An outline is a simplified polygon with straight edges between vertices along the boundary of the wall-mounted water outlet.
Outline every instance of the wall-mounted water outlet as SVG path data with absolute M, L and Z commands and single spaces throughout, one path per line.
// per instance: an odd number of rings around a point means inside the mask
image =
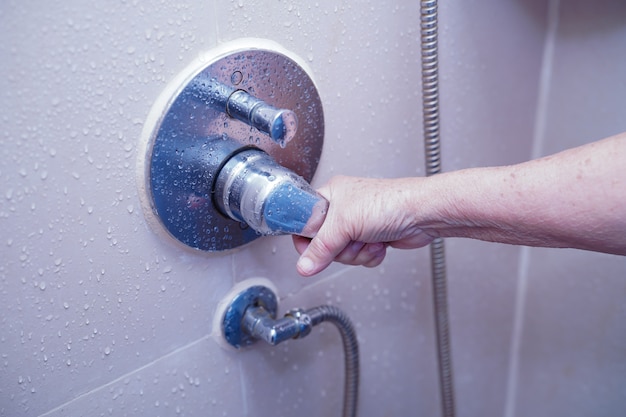
M 226 307 L 220 314 L 222 335 L 229 344 L 237 349 L 251 345 L 258 340 L 262 340 L 271 345 L 275 345 L 291 339 L 299 339 L 308 335 L 313 327 L 325 322 L 332 323 L 338 330 L 341 337 L 345 358 L 344 367 L 345 371 L 343 417 L 355 417 L 357 409 L 359 380 L 359 353 L 358 342 L 353 325 L 348 316 L 340 309 L 334 306 L 323 305 L 307 309 L 294 309 L 289 311 L 281 318 L 277 318 L 277 297 L 273 290 L 260 283 L 242 288 L 230 296 L 222 304 Z
M 242 44 L 228 45 L 195 63 L 172 83 L 153 107 L 144 131 L 141 183 L 148 215 L 156 219 L 155 223 L 178 241 L 189 247 L 207 251 L 227 250 L 247 243 L 262 235 L 292 233 L 312 236 L 319 224 L 308 222 L 312 218 L 323 218 L 327 204 L 309 185 L 318 164 L 323 144 L 324 122 L 320 97 L 312 80 L 298 60 L 279 47 L 266 41 L 247 41 Z

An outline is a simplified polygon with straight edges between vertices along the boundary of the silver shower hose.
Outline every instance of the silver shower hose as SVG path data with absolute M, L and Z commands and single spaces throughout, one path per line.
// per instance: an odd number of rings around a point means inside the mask
M 329 322 L 335 325 L 339 331 L 342 339 L 345 358 L 344 404 L 343 405 L 343 417 L 356 417 L 357 410 L 359 379 L 359 354 L 358 343 L 354 328 L 349 318 L 343 311 L 336 307 L 328 305 L 323 305 L 309 309 L 306 313 L 311 319 L 311 325 L 314 326 L 323 322 Z
M 423 125 L 426 159 L 426 176 L 438 174 L 441 170 L 439 103 L 438 56 L 438 35 L 437 0 L 421 0 L 420 5 L 421 61 L 422 79 Z M 442 403 L 442 416 L 447 417 L 455 417 L 455 407 L 450 342 L 447 298 L 446 265 L 443 239 L 437 237 L 430 246 L 432 282 L 434 295 L 434 309 L 441 397 Z

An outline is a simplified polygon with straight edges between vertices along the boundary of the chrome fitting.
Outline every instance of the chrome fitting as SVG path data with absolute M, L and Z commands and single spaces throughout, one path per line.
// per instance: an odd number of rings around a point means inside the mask
M 274 161 L 267 153 L 255 148 L 244 148 L 226 161 L 216 175 L 213 191 L 213 199 L 217 208 L 225 215 L 232 219 L 243 222 L 262 235 L 297 234 L 312 237 L 317 230 L 306 229 L 311 218 L 315 213 L 317 218 L 325 215 L 329 203 L 320 195 L 301 177 Z
M 248 288 L 237 295 L 232 301 L 225 313 L 222 322 L 223 333 L 228 343 L 237 348 L 251 344 L 258 338 L 272 345 L 276 345 L 286 340 L 304 337 L 310 333 L 313 325 L 311 317 L 303 310 L 299 309 L 290 310 L 283 318 L 276 319 L 276 296 L 269 288 L 262 286 L 254 286 Z
M 285 317 L 290 317 L 294 319 L 299 327 L 298 334 L 293 338 L 301 338 L 307 336 L 311 331 L 313 326 L 311 317 L 302 309 L 292 309 L 286 313 Z
M 262 307 L 251 307 L 246 310 L 242 323 L 242 327 L 245 332 L 254 338 L 263 340 L 269 344 L 276 345 L 286 340 L 300 337 L 301 326 L 299 321 L 293 317 L 287 316 L 276 320 Z
M 343 417 L 355 417 L 357 409 L 359 378 L 359 355 L 358 342 L 354 328 L 347 315 L 335 306 L 323 305 L 304 311 L 300 309 L 291 310 L 281 319 L 275 319 L 276 313 L 276 295 L 267 287 L 260 285 L 255 285 L 244 290 L 233 298 L 222 319 L 222 332 L 228 343 L 237 348 L 251 344 L 259 338 L 272 345 L 276 345 L 286 340 L 302 338 L 309 334 L 313 326 L 326 322 L 334 324 L 341 335 L 345 358 L 345 371 Z
M 283 147 L 294 138 L 297 130 L 298 123 L 296 114 L 291 110 L 277 108 L 243 90 L 221 83 L 215 78 L 199 76 L 193 80 L 187 93 L 192 97 L 205 103 L 213 108 L 249 125 L 269 135 L 272 140 Z

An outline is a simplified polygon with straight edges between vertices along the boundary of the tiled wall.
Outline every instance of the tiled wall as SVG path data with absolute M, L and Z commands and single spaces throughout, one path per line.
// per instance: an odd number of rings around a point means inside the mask
M 626 412 L 624 365 L 626 318 L 625 283 L 626 261 L 623 257 L 568 250 L 525 249 L 465 240 L 448 240 L 451 319 L 458 415 L 555 416 L 622 415 Z M 618 0 L 593 1 L 530 1 L 472 1 L 441 3 L 442 43 L 444 169 L 448 170 L 474 166 L 509 164 L 552 153 L 626 130 L 625 99 L 626 6 Z
M 626 257 L 571 250 L 547 250 L 533 249 L 528 251 L 527 272 L 520 279 L 524 280 L 525 293 L 522 313 L 519 318 L 521 331 L 518 339 L 517 394 L 511 407 L 517 416 L 613 416 L 626 415 Z M 545 101 L 545 126 L 538 139 L 537 149 L 542 156 L 626 131 L 626 3 L 616 0 L 592 2 L 577 1 L 560 1 L 557 26 L 553 36 L 554 44 L 551 75 Z
M 418 4 L 314 2 L 98 2 L 91 4 L 73 0 L 54 7 L 7 1 L 0 9 L 0 49 L 1 73 L 0 226 L 0 416 L 35 415 L 231 415 L 338 415 L 341 405 L 342 378 L 340 341 L 333 328 L 322 326 L 304 340 L 234 352 L 217 344 L 213 318 L 218 303 L 235 284 L 254 277 L 268 277 L 279 290 L 281 311 L 331 302 L 347 311 L 357 326 L 362 356 L 361 416 L 438 415 L 439 409 L 427 250 L 393 251 L 377 270 L 334 266 L 318 277 L 303 280 L 295 271 L 296 254 L 288 237 L 266 238 L 226 255 L 205 255 L 181 250 L 150 230 L 142 215 L 136 181 L 137 145 L 146 114 L 168 81 L 194 58 L 220 43 L 243 37 L 263 37 L 278 42 L 307 61 L 320 90 L 326 117 L 325 146 L 315 184 L 319 185 L 335 174 L 387 177 L 423 174 L 419 93 Z M 448 240 L 451 319 L 458 415 L 618 415 L 624 412 L 624 283 L 626 264 L 623 258 L 575 251 L 532 250 L 465 240 Z M 625 129 L 624 121 L 626 26 L 621 1 L 565 2 L 559 6 L 549 86 L 540 92 L 550 1 L 489 1 L 440 2 L 444 169 L 513 163 L 530 158 L 534 152 L 549 153 Z M 544 96 L 546 123 L 539 142 L 536 126 L 540 98 Z
M 281 310 L 331 303 L 346 309 L 357 327 L 362 355 L 361 409 L 364 415 L 437 415 L 438 399 L 427 251 L 394 251 L 380 269 L 333 267 L 319 277 L 304 279 L 295 272 L 296 255 L 289 237 L 264 238 L 230 254 L 208 255 L 186 251 L 162 239 L 147 226 L 141 209 L 136 177 L 138 143 L 145 118 L 164 86 L 196 57 L 220 43 L 243 37 L 260 37 L 276 41 L 305 60 L 311 68 L 322 98 L 326 117 L 325 147 L 315 184 L 319 185 L 336 173 L 382 177 L 417 175 L 423 172 L 419 94 L 418 8 L 402 4 L 337 4 L 333 1 L 309 2 L 188 1 L 178 2 L 84 2 L 76 0 L 53 6 L 20 2 L 3 3 L 0 14 L 1 46 L 2 123 L 0 219 L 2 253 L 0 267 L 0 416 L 124 415 L 135 416 L 208 415 L 252 416 L 339 415 L 343 385 L 341 344 L 336 330 L 323 324 L 304 340 L 288 342 L 276 348 L 261 346 L 238 353 L 217 344 L 213 318 L 218 303 L 235 283 L 259 276 L 273 281 L 281 297 Z
M 523 161 L 530 157 L 546 26 L 546 1 L 508 2 L 494 1 L 477 1 L 440 2 L 441 39 L 443 168 L 447 171 L 469 167 L 511 164 Z M 447 250 L 450 311 L 457 411 L 457 416 L 503 415 L 506 405 L 512 330 L 515 317 L 515 305 L 520 248 L 513 246 L 501 245 L 463 239 L 447 239 Z

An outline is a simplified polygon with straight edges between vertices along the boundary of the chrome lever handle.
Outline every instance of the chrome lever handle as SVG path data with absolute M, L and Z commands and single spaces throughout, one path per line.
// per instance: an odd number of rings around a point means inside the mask
M 269 135 L 272 140 L 283 147 L 295 137 L 298 124 L 296 113 L 288 109 L 279 109 L 254 96 L 243 90 L 234 88 L 220 82 L 214 78 L 209 79 L 197 77 L 191 90 L 194 97 L 204 102 L 212 107 Z

